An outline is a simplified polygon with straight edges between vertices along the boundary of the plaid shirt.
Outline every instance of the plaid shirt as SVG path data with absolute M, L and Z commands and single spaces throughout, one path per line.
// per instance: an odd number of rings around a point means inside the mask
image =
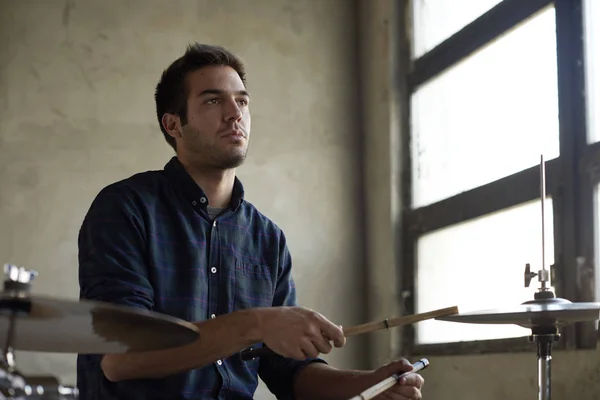
M 255 307 L 296 305 L 296 294 L 291 272 L 291 260 L 284 233 L 271 221 L 243 198 L 244 191 L 241 182 L 236 178 L 231 203 L 213 222 L 208 216 L 206 196 L 174 156 L 163 170 L 140 173 L 104 188 L 94 200 L 84 220 L 79 235 L 79 272 L 80 298 L 138 307 L 196 322 L 242 309 Z M 100 356 L 79 354 L 77 361 L 77 382 L 81 400 L 99 400 L 252 399 L 260 376 L 278 399 L 293 399 L 292 384 L 294 376 L 301 366 L 320 359 L 310 359 L 300 362 L 282 357 L 242 361 L 239 353 L 202 368 L 159 379 L 140 379 L 112 383 L 105 378 L 100 367 Z

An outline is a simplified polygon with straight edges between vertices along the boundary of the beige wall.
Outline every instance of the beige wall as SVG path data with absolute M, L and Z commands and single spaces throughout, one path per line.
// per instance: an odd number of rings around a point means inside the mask
M 77 233 L 83 217 L 96 193 L 105 185 L 142 170 L 162 168 L 172 154 L 155 121 L 153 90 L 161 72 L 193 41 L 221 44 L 240 54 L 247 63 L 252 96 L 253 130 L 248 161 L 239 171 L 251 201 L 286 231 L 295 264 L 295 274 L 301 302 L 346 326 L 364 322 L 363 305 L 361 202 L 357 79 L 356 22 L 354 1 L 343 0 L 204 0 L 71 0 L 7 0 L 0 2 L 0 236 L 0 262 L 12 262 L 41 272 L 33 293 L 77 299 Z M 17 363 L 26 374 L 57 374 L 64 383 L 75 383 L 74 356 L 19 352 Z M 347 347 L 326 357 L 337 367 L 361 367 L 362 339 L 350 339 Z M 262 390 L 261 398 L 271 398 Z

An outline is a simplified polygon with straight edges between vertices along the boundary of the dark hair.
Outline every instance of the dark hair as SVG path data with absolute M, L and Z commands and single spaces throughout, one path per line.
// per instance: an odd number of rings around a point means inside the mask
M 162 118 L 165 113 L 171 113 L 179 116 L 183 124 L 187 123 L 187 99 L 189 92 L 186 82 L 187 77 L 189 73 L 207 66 L 216 65 L 233 67 L 245 85 L 246 79 L 245 66 L 241 59 L 226 49 L 219 46 L 195 43 L 188 46 L 184 55 L 172 63 L 163 73 L 156 87 L 155 95 L 156 109 L 159 126 L 167 142 L 176 150 L 175 139 L 168 134 L 162 124 Z

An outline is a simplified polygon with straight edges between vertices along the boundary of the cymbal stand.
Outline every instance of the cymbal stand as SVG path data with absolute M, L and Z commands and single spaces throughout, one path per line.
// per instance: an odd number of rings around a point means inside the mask
M 536 341 L 537 346 L 538 368 L 538 400 L 551 400 L 551 364 L 552 356 L 551 352 L 552 348 L 552 343 L 559 340 L 560 336 L 557 328 L 553 326 L 547 327 L 536 327 L 532 328 L 532 334 L 529 338 L 530 342 Z
M 26 314 L 31 311 L 31 304 L 27 299 L 30 290 L 31 282 L 38 273 L 7 263 L 4 267 L 5 278 L 4 283 L 4 292 L 11 295 L 0 299 L 0 313 L 6 315 L 9 319 L 8 330 L 0 364 L 0 391 L 6 399 L 19 399 L 28 392 L 24 377 L 17 371 L 13 345 L 14 343 L 15 328 L 17 315 Z
M 557 327 L 550 321 L 547 323 L 540 321 L 532 329 L 532 333 L 529 337 L 530 342 L 536 342 L 537 346 L 538 366 L 538 400 L 551 400 L 551 377 L 552 343 L 559 340 L 560 334 Z M 544 158 L 541 154 L 540 165 L 540 184 L 542 253 L 541 262 L 542 268 L 537 273 L 531 272 L 530 264 L 526 264 L 525 273 L 525 287 L 529 287 L 532 278 L 538 275 L 538 280 L 541 284 L 538 290 L 534 295 L 534 300 L 523 303 L 547 304 L 558 303 L 565 300 L 556 298 L 555 295 L 549 288 L 550 276 L 549 272 L 546 268 L 545 255 L 545 199 L 546 195 L 545 168 Z
M 540 286 L 538 290 L 534 295 L 535 300 L 549 299 L 554 298 L 554 294 L 547 285 L 550 281 L 550 273 L 546 267 L 545 254 L 545 240 L 546 236 L 545 221 L 545 209 L 546 187 L 545 164 L 543 155 L 541 155 L 540 162 L 540 189 L 541 211 L 541 269 L 536 273 L 531 271 L 530 264 L 526 264 L 525 275 L 525 287 L 529 287 L 531 281 L 533 277 L 538 276 L 538 281 L 540 282 Z
M 0 400 L 18 400 L 46 398 L 45 395 L 57 395 L 63 398 L 78 398 L 78 389 L 74 387 L 61 385 L 55 377 L 47 376 L 26 378 L 17 370 L 14 352 L 15 327 L 18 316 L 31 313 L 31 303 L 28 299 L 30 294 L 31 283 L 38 272 L 13 265 L 7 263 L 4 267 L 4 292 L 5 296 L 0 298 L 0 315 L 5 315 L 9 319 L 8 330 L 0 364 Z

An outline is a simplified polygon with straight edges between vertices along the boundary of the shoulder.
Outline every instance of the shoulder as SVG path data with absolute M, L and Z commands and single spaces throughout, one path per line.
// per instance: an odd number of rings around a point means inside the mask
M 117 198 L 123 200 L 135 200 L 155 193 L 168 182 L 163 171 L 148 171 L 137 173 L 121 180 L 114 182 L 103 187 L 96 196 L 97 199 Z
M 102 187 L 95 196 L 91 203 L 89 212 L 113 209 L 119 209 L 131 211 L 143 208 L 156 194 L 167 181 L 163 171 L 145 171 L 130 176 Z
M 141 196 L 146 193 L 153 192 L 164 185 L 167 181 L 164 171 L 157 170 L 155 171 L 148 171 L 137 173 L 121 180 L 114 182 L 103 187 L 97 196 L 104 196 L 114 194 L 118 196 Z

